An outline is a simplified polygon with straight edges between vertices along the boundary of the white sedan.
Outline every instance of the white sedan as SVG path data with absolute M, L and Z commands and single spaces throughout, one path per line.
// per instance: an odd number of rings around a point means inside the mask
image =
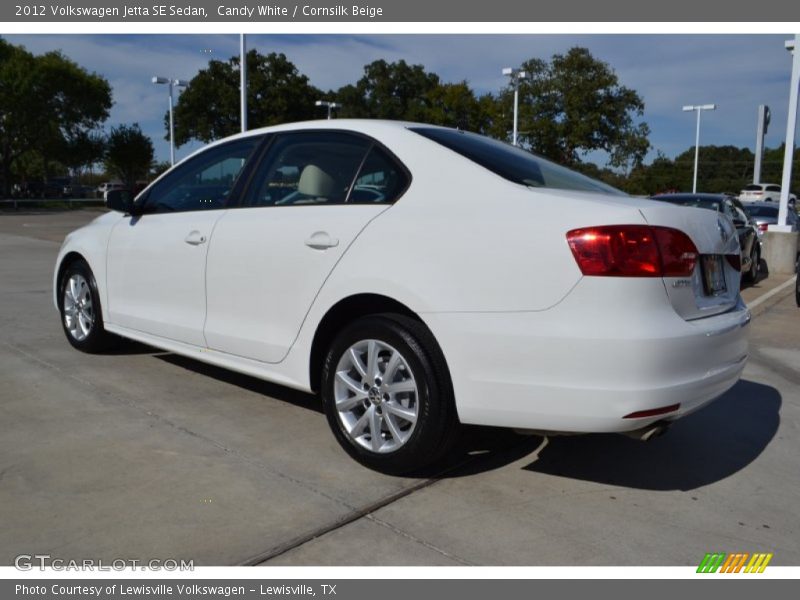
M 747 357 L 746 326 L 751 318 L 739 295 L 740 255 L 736 231 L 713 212 L 637 199 L 512 146 L 464 131 L 409 123 L 359 120 L 336 120 L 285 125 L 252 131 L 213 143 L 179 163 L 132 200 L 110 193 L 110 211 L 65 238 L 54 273 L 55 300 L 68 341 L 79 350 L 98 353 L 120 336 L 297 389 L 319 392 L 333 434 L 353 457 L 372 468 L 395 473 L 412 471 L 440 457 L 452 446 L 460 422 L 550 432 L 632 432 L 645 438 L 724 393 L 739 379 Z

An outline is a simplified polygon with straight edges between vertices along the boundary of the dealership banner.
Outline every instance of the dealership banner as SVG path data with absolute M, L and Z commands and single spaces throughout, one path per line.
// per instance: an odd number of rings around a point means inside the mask
M 176 579 L 133 580 L 109 579 L 79 580 L 71 578 L 38 580 L 0 580 L 0 597 L 5 599 L 56 600 L 83 600 L 92 598 L 106 600 L 161 600 L 238 598 L 244 600 L 266 600 L 277 598 L 284 600 L 376 600 L 407 600 L 411 598 L 456 598 L 460 600 L 484 600 L 488 598 L 533 598 L 538 597 L 569 598 L 646 598 L 650 600 L 673 600 L 677 598 L 713 597 L 728 600 L 750 600 L 754 597 L 767 597 L 772 599 L 795 598 L 797 590 L 796 581 L 775 579 L 747 580 L 725 578 L 714 582 L 707 580 L 702 584 L 689 580 L 566 580 L 421 580 L 409 579 L 273 580 L 269 578 L 269 568 L 264 568 L 264 578 L 243 580 L 198 580 Z
M 412 0 L 395 1 L 379 0 L 288 2 L 284 0 L 191 0 L 171 1 L 135 0 L 119 3 L 108 0 L 47 0 L 46 1 L 0 3 L 0 22 L 41 23 L 76 22 L 343 22 L 660 22 L 781 22 L 800 21 L 800 3 L 783 0 L 762 0 L 756 3 L 733 0 L 723 3 L 718 0 L 674 0 L 658 3 L 635 0 L 567 0 L 559 2 L 521 2 L 517 0 L 493 0 L 489 2 L 473 0 L 448 1 Z

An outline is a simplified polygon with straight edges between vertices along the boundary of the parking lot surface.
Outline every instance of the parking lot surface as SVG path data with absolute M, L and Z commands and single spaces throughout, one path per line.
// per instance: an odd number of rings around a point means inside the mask
M 196 565 L 261 564 L 320 565 L 697 565 L 707 551 L 774 552 L 773 565 L 800 564 L 800 479 L 797 474 L 800 451 L 800 311 L 789 294 L 757 316 L 751 325 L 751 357 L 741 382 L 717 402 L 677 423 L 665 436 L 644 444 L 621 436 L 526 437 L 500 430 L 469 427 L 457 453 L 429 477 L 399 478 L 376 474 L 354 463 L 335 443 L 316 398 L 130 342 L 112 355 L 92 356 L 74 351 L 65 340 L 51 298 L 51 277 L 58 246 L 65 233 L 99 214 L 85 210 L 60 213 L 0 214 L 0 408 L 0 564 L 11 564 L 17 554 L 48 554 L 58 558 L 193 559 Z M 749 302 L 776 285 L 769 278 L 744 293 Z

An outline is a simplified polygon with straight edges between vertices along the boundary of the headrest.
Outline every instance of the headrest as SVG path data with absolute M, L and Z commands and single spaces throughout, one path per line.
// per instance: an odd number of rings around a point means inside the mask
M 320 197 L 328 197 L 334 194 L 336 187 L 336 183 L 333 177 L 315 165 L 310 164 L 305 167 L 301 173 L 298 184 L 298 192 L 307 196 Z

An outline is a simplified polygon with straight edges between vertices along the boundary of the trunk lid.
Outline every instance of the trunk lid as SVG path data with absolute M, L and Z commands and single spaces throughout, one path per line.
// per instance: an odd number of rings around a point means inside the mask
M 691 277 L 664 277 L 663 281 L 670 301 L 677 313 L 687 320 L 697 319 L 722 313 L 734 307 L 738 302 L 741 274 L 725 256 L 729 254 L 734 263 L 741 260 L 741 252 L 736 229 L 726 216 L 707 209 L 679 206 L 655 202 L 643 202 L 640 212 L 648 224 L 674 228 L 686 233 L 693 241 L 700 255 Z

